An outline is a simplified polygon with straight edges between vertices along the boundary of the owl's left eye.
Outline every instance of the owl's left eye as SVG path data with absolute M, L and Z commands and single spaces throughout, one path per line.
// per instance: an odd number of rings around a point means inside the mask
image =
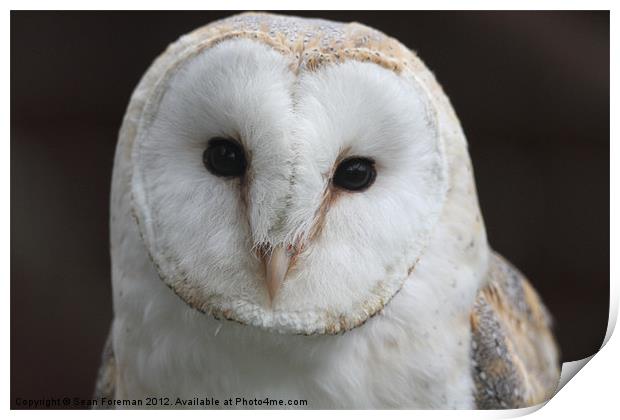
M 373 160 L 367 158 L 357 157 L 353 157 L 344 160 L 337 167 L 333 177 L 333 184 L 338 187 L 352 191 L 359 191 L 364 190 L 370 186 L 374 181 L 376 177 L 376 172 Z
M 223 138 L 217 137 L 210 140 L 206 149 L 203 154 L 203 162 L 207 169 L 216 176 L 229 177 L 237 177 L 244 174 L 247 165 L 243 148 L 237 142 Z

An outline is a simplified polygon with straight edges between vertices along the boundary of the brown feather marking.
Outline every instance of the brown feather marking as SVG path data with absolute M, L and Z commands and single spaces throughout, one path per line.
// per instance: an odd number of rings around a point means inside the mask
M 350 151 L 350 148 L 346 148 L 341 150 L 334 164 L 328 173 L 324 174 L 324 179 L 327 180 L 322 200 L 315 214 L 315 220 L 308 234 L 308 240 L 311 241 L 317 238 L 323 229 L 326 221 L 326 215 L 339 195 L 344 192 L 334 188 L 331 181 L 336 170 L 340 163 L 346 158 Z
M 552 396 L 559 378 L 559 367 L 557 355 L 557 348 L 550 330 L 550 319 L 540 299 L 525 277 L 500 256 L 495 254 L 491 258 L 489 270 L 489 282 L 479 293 L 471 314 L 473 371 L 476 393 L 475 397 L 478 408 L 489 409 L 526 407 L 543 402 Z
M 327 213 L 335 200 L 337 195 L 331 186 L 328 185 L 325 189 L 321 203 L 315 214 L 315 220 L 312 226 L 308 235 L 308 240 L 312 241 L 318 237 L 322 231 L 324 227 L 326 221 L 326 217 Z

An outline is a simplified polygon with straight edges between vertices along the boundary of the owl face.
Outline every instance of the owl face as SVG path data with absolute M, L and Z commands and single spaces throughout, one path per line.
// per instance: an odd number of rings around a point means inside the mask
M 236 38 L 205 46 L 196 46 L 171 65 L 148 98 L 132 149 L 132 207 L 147 249 L 163 281 L 191 307 L 215 316 L 282 333 L 309 334 L 332 334 L 355 328 L 383 308 L 413 274 L 441 211 L 446 192 L 445 161 L 434 108 L 421 84 L 407 71 L 398 73 L 376 64 L 352 59 L 308 69 L 297 67 L 298 57 L 282 53 L 259 40 Z

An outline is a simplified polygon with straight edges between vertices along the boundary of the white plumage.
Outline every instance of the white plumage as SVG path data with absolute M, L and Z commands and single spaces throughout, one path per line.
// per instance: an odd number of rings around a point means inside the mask
M 309 408 L 473 408 L 480 405 L 472 353 L 472 313 L 479 290 L 487 286 L 491 256 L 479 210 L 465 138 L 446 96 L 419 59 L 396 41 L 363 25 L 246 13 L 212 24 L 179 39 L 153 64 L 134 92 L 121 130 L 114 168 L 111 209 L 111 245 L 115 315 L 99 390 L 117 398 L 183 397 L 306 399 Z M 212 138 L 229 138 L 240 144 L 247 158 L 247 170 L 239 179 L 215 176 L 203 165 L 203 153 Z M 334 186 L 334 171 L 350 156 L 372 159 L 377 179 L 364 191 L 347 191 Z M 550 339 L 549 372 L 556 372 L 557 354 Z M 283 273 L 268 274 L 273 265 Z M 266 281 L 279 282 L 272 291 Z M 549 386 L 540 395 L 549 396 Z

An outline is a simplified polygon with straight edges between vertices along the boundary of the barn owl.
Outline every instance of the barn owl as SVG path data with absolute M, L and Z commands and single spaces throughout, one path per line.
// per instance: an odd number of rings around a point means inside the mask
M 436 409 L 515 408 L 541 403 L 552 396 L 559 378 L 558 353 L 550 328 L 550 317 L 534 289 L 521 273 L 488 246 L 465 137 L 450 103 L 435 78 L 416 55 L 394 39 L 362 24 L 249 13 L 214 22 L 178 39 L 151 65 L 132 95 L 121 129 L 115 158 L 111 197 L 111 248 L 114 315 L 95 391 L 100 403 L 121 406 L 129 402 L 178 408 L 189 405 L 226 407 L 291 408 L 411 408 Z

